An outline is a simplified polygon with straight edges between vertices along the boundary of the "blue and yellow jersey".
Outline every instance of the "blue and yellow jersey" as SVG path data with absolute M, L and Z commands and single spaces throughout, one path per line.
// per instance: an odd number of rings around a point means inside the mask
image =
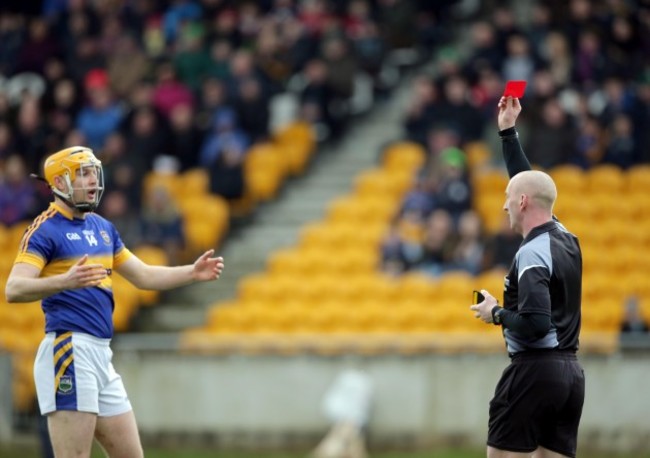
M 102 264 L 107 269 L 108 275 L 99 286 L 62 291 L 42 300 L 42 307 L 46 320 L 45 332 L 55 332 L 78 331 L 102 338 L 111 338 L 113 334 L 113 326 L 112 315 L 114 307 L 112 288 L 112 276 L 113 270 L 132 256 L 131 252 L 126 248 L 113 224 L 96 214 L 88 212 L 85 219 L 73 218 L 71 211 L 53 202 L 49 208 L 37 217 L 24 234 L 15 263 L 28 263 L 41 269 L 41 276 L 46 277 L 64 273 L 84 255 L 88 254 L 87 264 Z

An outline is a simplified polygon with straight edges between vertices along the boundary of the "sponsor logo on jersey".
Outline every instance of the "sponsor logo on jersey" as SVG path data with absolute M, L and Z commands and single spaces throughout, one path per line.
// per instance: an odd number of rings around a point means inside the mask
M 69 240 L 81 240 L 81 236 L 77 233 L 71 232 L 67 233 L 66 234 L 66 238 Z

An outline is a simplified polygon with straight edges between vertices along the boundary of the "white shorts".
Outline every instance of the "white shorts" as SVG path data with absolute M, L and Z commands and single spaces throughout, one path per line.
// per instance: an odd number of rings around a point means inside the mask
M 57 410 L 80 411 L 94 413 L 100 416 L 115 416 L 132 410 L 121 377 L 116 373 L 112 364 L 112 352 L 109 346 L 111 339 L 102 339 L 84 333 L 68 332 L 57 335 L 53 332 L 47 333 L 40 345 L 35 359 L 34 372 L 37 395 L 42 416 Z

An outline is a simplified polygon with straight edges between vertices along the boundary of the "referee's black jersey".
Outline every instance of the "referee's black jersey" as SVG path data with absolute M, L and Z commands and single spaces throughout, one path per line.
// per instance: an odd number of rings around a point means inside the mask
M 523 241 L 516 255 L 509 272 L 505 278 L 504 299 L 504 307 L 509 310 L 516 311 L 523 315 L 533 312 L 551 315 L 551 327 L 546 335 L 538 339 L 526 338 L 509 329 L 504 328 L 504 335 L 509 354 L 536 349 L 549 349 L 553 348 L 578 351 L 581 320 L 581 294 L 582 258 L 578 239 L 570 233 L 555 219 L 534 228 Z

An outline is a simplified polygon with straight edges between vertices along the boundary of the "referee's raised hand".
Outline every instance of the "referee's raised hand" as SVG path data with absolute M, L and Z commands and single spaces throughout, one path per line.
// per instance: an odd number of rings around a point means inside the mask
M 498 115 L 497 119 L 498 123 L 498 127 L 501 131 L 515 126 L 516 120 L 522 109 L 519 99 L 510 96 L 506 97 L 501 97 L 498 103 Z

